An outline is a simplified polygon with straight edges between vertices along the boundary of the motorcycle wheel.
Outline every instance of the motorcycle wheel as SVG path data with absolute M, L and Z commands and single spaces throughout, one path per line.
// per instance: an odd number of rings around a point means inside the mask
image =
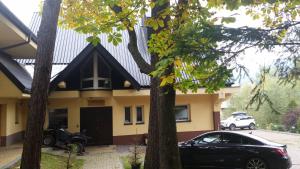
M 51 135 L 47 135 L 45 136 L 44 136 L 43 140 L 43 144 L 46 146 L 54 146 L 55 142 L 55 138 Z
M 84 144 L 77 142 L 76 142 L 72 144 L 76 145 L 76 153 L 79 154 L 83 153 L 83 148 L 84 150 L 83 145 Z

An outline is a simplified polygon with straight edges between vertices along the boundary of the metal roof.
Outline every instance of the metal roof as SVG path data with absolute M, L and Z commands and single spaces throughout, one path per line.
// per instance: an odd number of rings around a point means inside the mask
M 81 34 L 73 30 L 68 30 L 58 27 L 55 48 L 53 59 L 53 64 L 69 64 L 72 60 L 76 58 L 83 49 L 89 45 L 89 42 L 86 41 L 86 39 L 89 35 L 85 34 Z M 150 86 L 150 79 L 148 75 L 141 73 L 137 65 L 133 59 L 127 47 L 129 41 L 129 37 L 127 31 L 122 31 L 122 42 L 116 46 L 108 42 L 108 35 L 104 34 L 99 35 L 101 40 L 101 44 L 121 65 L 131 76 L 135 78 L 138 83 L 142 86 Z M 150 56 L 147 50 L 146 36 L 143 29 L 147 29 L 137 24 L 136 28 L 138 43 L 138 47 L 140 52 L 146 61 L 150 64 Z M 30 26 L 32 30 L 36 35 L 41 21 L 41 17 L 38 13 L 34 13 Z M 22 59 L 17 61 L 21 63 L 28 64 L 34 64 L 34 59 Z
M 12 59 L 4 53 L 0 52 L 0 70 L 3 71 L 6 76 L 19 88 L 22 92 L 29 93 L 31 89 L 32 79 L 30 75 L 25 69 L 25 68 L 20 65 L 19 63 Z

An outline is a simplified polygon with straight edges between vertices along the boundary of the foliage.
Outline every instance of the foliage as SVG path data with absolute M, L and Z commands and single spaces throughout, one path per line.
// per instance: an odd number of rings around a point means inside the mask
M 41 162 L 41 169 L 62 169 L 67 167 L 66 165 L 67 157 L 54 155 L 46 153 L 42 153 Z M 83 163 L 84 165 L 84 160 L 82 159 L 77 159 L 73 161 L 72 169 L 82 169 Z M 19 163 L 18 166 L 11 168 L 14 169 L 18 169 L 19 167 Z
M 262 31 L 248 28 L 230 29 L 216 23 L 226 23 L 235 21 L 234 17 L 217 17 L 209 10 L 218 6 L 223 6 L 223 4 L 215 3 L 208 1 L 208 5 L 203 5 L 197 1 L 190 1 L 186 4 L 173 3 L 157 16 L 145 19 L 145 25 L 154 30 L 160 29 L 159 33 L 152 34 L 148 43 L 149 52 L 159 56 L 159 61 L 156 65 L 156 69 L 152 70 L 151 76 L 156 76 L 161 78 L 161 87 L 172 83 L 177 88 L 185 92 L 189 89 L 196 90 L 200 87 L 205 87 L 208 92 L 212 92 L 217 90 L 222 87 L 225 87 L 226 81 L 232 77 L 232 70 L 236 68 L 245 69 L 242 65 L 236 64 L 235 58 L 246 49 L 262 41 L 277 41 L 276 36 L 270 35 L 266 31 Z M 108 41 L 116 45 L 122 40 L 122 31 L 135 31 L 135 27 L 149 10 L 160 4 L 168 2 L 163 0 L 148 3 L 142 0 L 103 0 L 97 1 L 93 0 L 85 1 L 65 0 L 62 9 L 61 25 L 68 28 L 74 29 L 79 32 L 92 35 L 86 40 L 96 45 L 101 42 L 98 35 L 104 33 L 108 35 Z M 175 72 L 167 75 L 163 74 L 170 65 L 174 65 Z M 227 9 L 233 10 L 232 4 L 227 1 L 223 3 L 229 7 Z M 163 20 L 168 17 L 168 22 Z M 243 47 L 242 44 L 248 44 Z
M 72 168 L 73 164 L 74 159 L 75 161 L 74 153 L 75 155 L 78 151 L 77 148 L 78 150 L 78 146 L 75 144 L 69 144 L 67 145 L 68 149 L 68 155 L 67 162 L 66 166 L 67 164 L 67 169 L 68 169 Z
M 137 133 L 134 139 L 134 144 L 132 148 L 130 149 L 130 153 L 128 157 L 128 162 L 133 166 L 137 166 L 141 165 L 143 156 L 141 155 L 143 154 L 142 147 L 138 145 L 138 138 Z
M 129 157 L 127 156 L 122 156 L 121 159 L 124 169 L 131 169 L 131 165 L 129 161 Z M 143 169 L 144 168 L 143 164 L 142 162 L 141 167 Z
M 272 109 L 266 101 L 261 104 L 259 109 L 257 109 L 258 103 L 255 103 L 250 106 L 246 106 L 253 97 L 252 89 L 256 86 L 254 85 L 246 84 L 242 86 L 239 92 L 232 96 L 229 102 L 229 106 L 222 114 L 222 118 L 228 117 L 232 112 L 237 111 L 244 111 L 253 116 L 257 123 L 259 128 L 266 128 L 273 129 L 282 128 L 280 125 L 282 125 L 284 129 L 285 127 L 282 120 L 286 112 L 290 111 L 295 105 L 299 105 L 300 103 L 298 99 L 296 99 L 300 97 L 300 86 L 296 86 L 295 88 L 291 88 L 289 85 L 285 86 L 278 86 L 278 78 L 272 74 L 266 74 L 266 83 L 264 83 L 264 91 L 269 97 L 272 102 L 274 106 Z M 259 80 L 259 75 L 258 77 L 254 80 Z M 277 111 L 273 111 L 274 107 Z M 276 127 L 273 126 L 276 125 Z

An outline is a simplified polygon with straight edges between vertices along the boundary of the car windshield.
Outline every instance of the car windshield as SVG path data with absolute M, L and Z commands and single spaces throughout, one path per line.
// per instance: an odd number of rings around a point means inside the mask
M 233 116 L 231 116 L 226 119 L 226 120 L 230 120 L 236 118 Z

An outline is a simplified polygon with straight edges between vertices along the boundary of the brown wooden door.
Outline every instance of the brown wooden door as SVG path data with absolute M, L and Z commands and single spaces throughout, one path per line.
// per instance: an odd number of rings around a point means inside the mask
M 84 128 L 86 131 L 86 135 L 90 137 L 92 137 L 93 138 L 89 140 L 89 145 L 109 145 L 113 143 L 112 134 L 112 108 L 110 107 L 91 107 L 87 108 L 81 108 L 80 113 L 80 128 L 81 132 Z

